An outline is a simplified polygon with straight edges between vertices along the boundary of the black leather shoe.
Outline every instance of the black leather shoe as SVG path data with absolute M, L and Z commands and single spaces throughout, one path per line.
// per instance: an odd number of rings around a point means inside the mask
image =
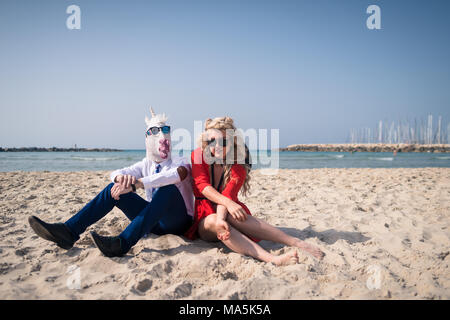
M 72 248 L 74 243 L 73 237 L 69 229 L 62 223 L 58 223 L 50 224 L 45 222 L 34 216 L 30 216 L 28 220 L 31 227 L 35 232 L 39 236 L 45 239 L 56 243 L 60 247 L 68 250 Z
M 125 253 L 122 248 L 121 244 L 121 240 L 120 237 L 108 237 L 99 235 L 95 232 L 91 232 L 91 236 L 94 242 L 98 248 L 105 256 L 110 257 L 119 257 L 124 255 Z

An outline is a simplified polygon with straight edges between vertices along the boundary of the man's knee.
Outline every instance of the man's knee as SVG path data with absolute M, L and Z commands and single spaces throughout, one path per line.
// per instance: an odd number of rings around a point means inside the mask
M 104 188 L 103 192 L 105 192 L 105 191 L 110 193 L 112 188 L 114 185 L 114 183 L 112 182 L 110 183 Z
M 116 201 L 113 197 L 112 199 L 111 190 L 114 185 L 114 183 L 110 183 L 98 194 L 101 195 L 103 196 L 101 197 L 106 197 L 107 199 L 111 199 L 115 201 Z
M 158 192 L 162 192 L 170 194 L 176 194 L 174 193 L 178 192 L 178 188 L 175 185 L 171 184 L 170 185 L 166 185 L 158 188 Z

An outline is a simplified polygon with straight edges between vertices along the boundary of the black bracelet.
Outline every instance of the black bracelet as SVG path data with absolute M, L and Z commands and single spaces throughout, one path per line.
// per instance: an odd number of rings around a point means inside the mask
M 132 191 L 135 192 L 136 192 L 136 188 L 135 184 L 131 184 Z

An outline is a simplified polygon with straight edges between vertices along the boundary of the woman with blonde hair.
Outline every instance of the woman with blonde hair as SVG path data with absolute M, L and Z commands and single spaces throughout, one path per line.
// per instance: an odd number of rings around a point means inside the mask
M 236 130 L 233 120 L 229 117 L 219 117 L 212 119 L 207 119 L 205 123 L 205 130 L 201 135 L 199 141 L 200 147 L 194 150 L 191 155 L 193 186 L 195 198 L 194 223 L 185 235 L 192 240 L 198 237 L 206 241 L 221 241 L 229 248 L 238 253 L 250 256 L 262 261 L 282 265 L 298 263 L 297 251 L 293 250 L 283 255 L 275 256 L 268 252 L 256 243 L 263 239 L 299 248 L 321 259 L 324 253 L 317 248 L 297 238 L 288 235 L 279 229 L 259 219 L 252 216 L 249 210 L 243 203 L 239 201 L 237 196 L 240 190 L 244 195 L 249 191 L 249 173 L 251 166 L 248 150 Z

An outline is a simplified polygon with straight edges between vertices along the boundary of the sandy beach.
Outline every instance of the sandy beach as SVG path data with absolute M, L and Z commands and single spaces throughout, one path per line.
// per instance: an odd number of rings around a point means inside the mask
M 287 233 L 296 236 L 320 247 L 327 254 L 323 260 L 319 261 L 299 250 L 300 264 L 278 267 L 233 253 L 220 243 L 211 243 L 170 235 L 158 237 L 154 235 L 142 240 L 124 257 L 111 259 L 103 256 L 90 240 L 89 231 L 94 230 L 103 235 L 118 235 L 129 223 L 124 214 L 117 208 L 86 231 L 71 250 L 67 251 L 36 236 L 27 223 L 29 215 L 35 215 L 48 222 L 64 222 L 79 210 L 109 183 L 109 171 L 79 172 L 0 172 L 0 299 L 450 299 L 450 168 L 422 168 L 417 169 L 328 169 L 280 170 L 276 176 L 264 175 L 259 169 L 252 172 L 251 193 L 247 198 L 241 197 L 254 215 L 282 228 Z M 291 248 L 262 240 L 261 245 L 275 254 L 283 253 Z

